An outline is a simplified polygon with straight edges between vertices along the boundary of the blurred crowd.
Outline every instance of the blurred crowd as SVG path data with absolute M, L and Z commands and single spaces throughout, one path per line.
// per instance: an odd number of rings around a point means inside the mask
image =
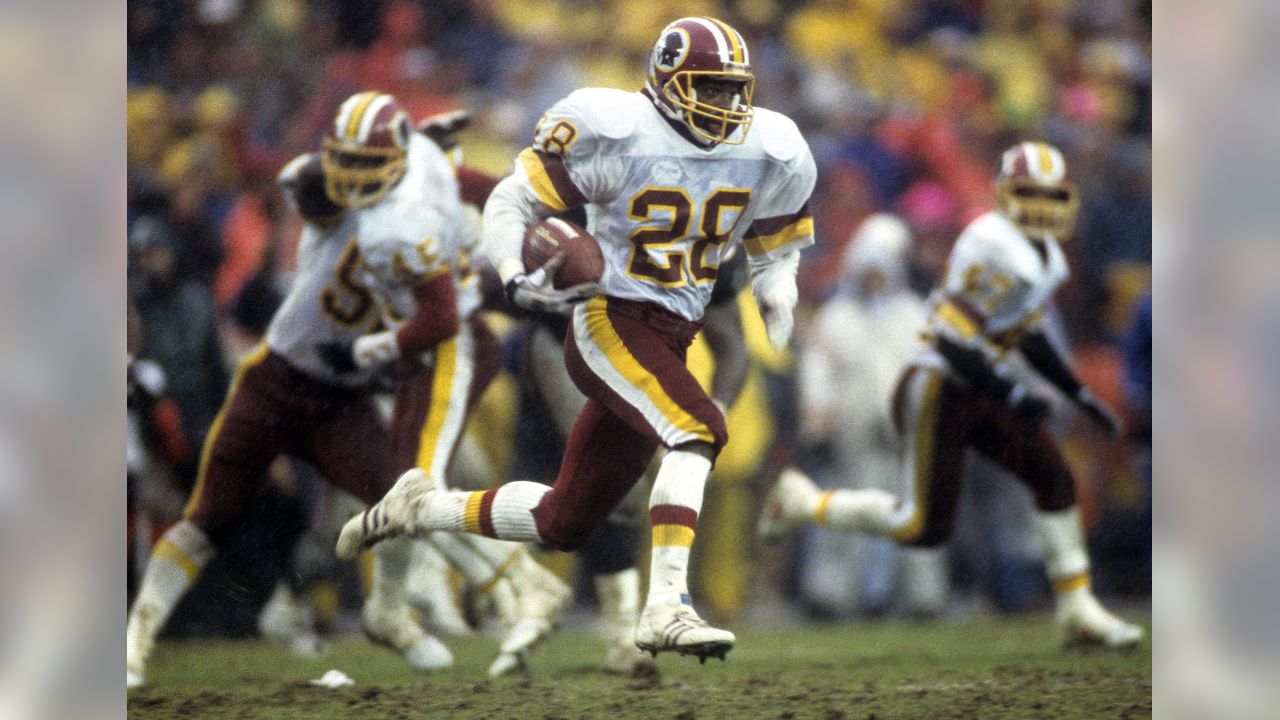
M 143 516 L 171 519 L 192 479 L 201 441 L 222 401 L 233 359 L 259 339 L 290 275 L 299 227 L 273 185 L 275 174 L 291 157 L 318 148 L 340 101 L 365 88 L 394 93 L 415 118 L 464 107 L 476 118 L 461 143 L 467 165 L 504 175 L 544 109 L 584 85 L 639 89 L 649 49 L 661 26 L 682 15 L 715 15 L 744 33 L 757 79 L 756 103 L 795 118 L 813 151 L 821 173 L 813 202 L 819 244 L 803 257 L 798 354 L 805 352 L 805 316 L 847 289 L 845 248 L 861 222 L 874 212 L 892 212 L 903 218 L 914 238 L 904 269 L 908 287 L 923 295 L 937 278 L 953 241 L 966 222 L 989 207 L 998 152 L 1020 139 L 1041 138 L 1062 148 L 1082 197 L 1081 217 L 1067 250 L 1074 276 L 1059 294 L 1054 323 L 1073 351 L 1080 377 L 1116 406 L 1129 409 L 1130 438 L 1112 444 L 1067 419 L 1060 427 L 1089 512 L 1100 592 L 1146 594 L 1150 586 L 1149 352 L 1151 236 L 1151 2 L 1142 0 L 813 0 L 809 2 L 664 0 L 527 0 L 349 1 L 255 0 L 131 0 L 128 6 L 128 89 L 127 108 L 129 287 L 137 355 L 163 370 L 162 410 L 148 409 L 157 452 L 171 468 L 176 498 L 148 489 Z M 950 564 L 953 584 L 1013 611 L 1047 598 L 1027 527 L 984 528 L 981 519 L 990 503 L 1030 504 L 995 469 L 978 473 Z M 768 427 L 745 470 L 741 496 L 705 522 L 746 529 L 753 523 L 757 480 L 788 461 L 807 466 L 826 483 L 842 483 L 821 440 L 800 437 L 794 358 L 757 351 L 759 389 L 745 421 Z M 778 591 L 816 614 L 841 616 L 867 609 L 859 593 L 813 587 L 798 569 L 821 539 L 805 538 L 773 561 L 785 568 Z M 703 565 L 704 582 L 732 588 L 708 598 L 723 615 L 743 612 L 750 568 L 708 559 Z M 1147 376 L 1125 358 L 1140 352 L 1142 307 L 1146 313 Z M 745 549 L 717 556 L 714 538 L 702 556 L 748 558 Z M 297 484 L 283 468 L 272 479 L 285 490 Z M 744 529 L 720 547 L 751 543 Z

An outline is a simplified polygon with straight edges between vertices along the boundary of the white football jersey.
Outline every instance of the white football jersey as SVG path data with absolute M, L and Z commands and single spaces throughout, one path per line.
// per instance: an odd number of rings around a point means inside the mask
M 433 142 L 416 134 L 411 136 L 408 167 L 402 180 L 375 206 L 362 210 L 348 210 L 332 225 L 305 224 L 299 242 L 297 269 L 289 292 L 271 322 L 265 339 L 269 347 L 299 369 L 325 382 L 355 387 L 369 382 L 372 371 L 356 369 L 349 361 L 352 343 L 360 336 L 377 330 L 380 325 L 394 326 L 417 311 L 412 289 L 420 282 L 442 272 L 452 272 L 458 285 L 458 316 L 465 317 L 481 304 L 477 278 L 471 275 L 458 245 L 470 220 L 463 211 L 451 165 Z M 288 197 L 292 189 L 286 180 L 293 163 L 281 173 L 282 188 Z
M 944 277 L 931 296 L 931 310 L 927 333 L 937 333 L 972 346 L 982 347 L 994 358 L 1015 347 L 1027 333 L 1038 325 L 1054 293 L 1069 276 L 1066 257 L 1057 241 L 1051 237 L 1040 243 L 1029 239 L 1005 215 L 992 211 L 984 214 L 970 223 L 960 235 L 950 255 Z
M 520 153 L 516 175 L 527 180 L 543 205 L 553 213 L 585 204 L 589 231 L 600 245 L 606 262 L 601 288 L 609 296 L 655 303 L 687 319 L 699 320 L 709 299 L 723 254 L 733 243 L 742 242 L 753 257 L 772 257 L 813 244 L 813 223 L 808 203 L 817 176 L 810 150 L 793 122 L 783 115 L 758 107 L 743 144 L 700 147 L 682 135 L 681 128 L 663 116 L 644 93 L 591 88 L 574 92 L 548 110 L 536 128 L 533 145 Z
M 457 283 L 459 317 L 465 317 L 479 307 L 481 300 L 477 278 L 471 275 L 463 254 L 463 246 L 471 220 L 465 212 L 453 166 L 436 144 L 418 133 L 410 135 L 408 168 L 402 180 L 375 206 L 355 212 L 358 221 L 357 236 L 366 284 L 375 289 L 387 324 L 393 326 L 411 317 L 417 310 L 413 292 L 419 284 L 445 272 L 453 274 Z
M 273 317 L 266 334 L 266 341 L 271 350 L 282 356 L 298 369 L 325 382 L 355 387 L 369 382 L 371 371 L 357 369 L 352 362 L 345 362 L 355 339 L 373 330 L 381 319 L 373 292 L 364 283 L 356 237 L 357 223 L 353 214 L 347 213 L 337 223 L 327 227 L 306 223 L 300 236 L 296 271 L 288 294 Z

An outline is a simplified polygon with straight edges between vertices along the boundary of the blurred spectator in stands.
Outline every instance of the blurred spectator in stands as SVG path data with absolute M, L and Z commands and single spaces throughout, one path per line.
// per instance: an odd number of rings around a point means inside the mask
M 1124 328 L 1132 317 L 1141 291 L 1148 278 L 1145 272 L 1135 273 L 1133 268 L 1148 268 L 1151 262 L 1152 214 L 1152 195 L 1149 145 L 1133 141 L 1122 141 L 1108 147 L 1109 159 L 1098 182 L 1089 187 L 1082 196 L 1080 226 L 1076 233 L 1077 249 L 1073 249 L 1083 289 L 1082 326 L 1106 336 Z
M 960 216 L 955 197 L 949 190 L 940 183 L 925 180 L 915 182 L 898 200 L 895 207 L 910 228 L 915 239 L 912 257 L 910 284 L 919 294 L 927 293 L 942 275 L 948 256 L 960 229 Z
M 181 414 L 181 427 L 191 447 L 199 447 L 220 406 L 227 387 L 227 374 L 217 334 L 213 304 L 208 288 L 195 281 L 177 277 L 176 238 L 164 219 L 154 216 L 142 216 L 135 220 L 129 234 L 130 267 L 129 272 L 130 293 L 145 331 L 140 356 L 157 361 L 167 377 L 167 390 Z M 190 466 L 195 458 L 186 458 Z

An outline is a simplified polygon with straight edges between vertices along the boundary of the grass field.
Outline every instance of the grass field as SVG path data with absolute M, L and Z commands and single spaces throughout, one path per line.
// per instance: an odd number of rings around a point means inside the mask
M 660 655 L 660 677 L 624 678 L 600 671 L 601 641 L 586 631 L 557 635 L 535 653 L 531 675 L 490 681 L 484 676 L 497 644 L 492 638 L 450 639 L 456 667 L 434 675 L 414 674 L 391 653 L 354 638 L 338 641 L 328 658 L 298 659 L 263 641 L 197 641 L 160 643 L 149 668 L 148 687 L 129 692 L 129 718 L 426 718 L 564 720 L 646 718 L 680 720 L 792 719 L 851 720 L 905 718 L 1071 718 L 1086 719 L 1150 717 L 1151 711 L 1151 648 L 1149 640 L 1134 651 L 1060 650 L 1054 643 L 1048 616 L 1030 616 L 925 625 L 890 623 L 809 626 L 770 630 L 735 627 L 740 641 L 724 663 Z M 312 687 L 306 681 L 337 667 L 357 681 L 355 686 L 335 690 Z

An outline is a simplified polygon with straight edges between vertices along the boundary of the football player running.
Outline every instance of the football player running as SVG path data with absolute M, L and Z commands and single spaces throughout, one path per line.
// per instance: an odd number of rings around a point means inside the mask
M 636 628 L 635 645 L 645 651 L 724 657 L 736 641 L 733 633 L 709 625 L 695 613 L 687 586 L 687 567 L 706 479 L 727 437 L 723 414 L 686 367 L 684 353 L 699 328 L 726 247 L 741 242 L 747 251 L 752 285 L 772 344 L 786 346 L 792 332 L 799 251 L 814 242 L 809 201 L 816 177 L 813 159 L 793 121 L 778 113 L 751 105 L 754 81 L 746 45 L 738 31 L 714 18 L 693 17 L 676 20 L 661 31 L 649 59 L 647 84 L 638 92 L 593 88 L 576 91 L 549 109 L 536 128 L 533 145 L 520 153 L 514 173 L 499 184 L 486 206 L 482 250 L 500 274 L 513 303 L 533 309 L 573 310 L 564 356 L 571 378 L 588 399 L 572 430 L 554 486 L 517 480 L 491 492 L 444 492 L 414 473 L 405 474 L 382 502 L 344 526 L 337 552 L 347 557 L 380 538 L 446 529 L 518 541 L 539 541 L 567 551 L 580 547 L 623 499 L 660 445 L 666 447 L 649 501 L 653 548 L 648 596 Z M 527 273 L 520 259 L 525 230 L 543 217 L 581 206 L 586 206 L 588 230 L 600 244 L 606 266 L 599 284 L 555 290 L 543 268 Z
M 413 356 L 457 334 L 458 310 L 452 267 L 441 260 L 464 226 L 456 180 L 440 148 L 410 128 L 407 116 L 390 96 L 362 92 L 343 103 L 323 154 L 311 153 L 296 158 L 279 173 L 280 188 L 305 221 L 300 241 L 298 271 L 291 288 L 268 328 L 266 342 L 239 365 L 224 405 L 206 438 L 195 487 L 180 521 L 167 531 L 152 553 L 127 627 L 127 685 L 143 685 L 146 662 L 157 636 L 174 609 L 242 517 L 271 461 L 285 453 L 310 461 L 325 478 L 371 505 L 384 495 L 401 469 L 393 463 L 393 444 L 405 456 L 417 445 L 401 432 L 393 443 L 369 393 L 376 357 Z M 399 651 L 416 669 L 437 669 L 453 663 L 448 649 L 414 622 L 405 599 L 405 582 L 413 552 L 403 541 L 376 548 L 373 583 L 361 616 L 366 635 Z M 475 585 L 493 584 L 497 566 L 450 535 L 440 535 L 438 546 Z M 368 269 L 376 263 L 398 270 L 401 282 L 410 283 L 420 295 L 438 294 L 443 306 L 425 305 L 422 315 L 401 296 L 390 296 Z M 395 331 L 376 331 L 392 306 L 386 298 L 398 300 L 407 320 Z M 422 132 L 433 134 L 456 125 L 456 116 L 424 122 Z M 385 208 L 390 231 L 371 233 L 368 217 Z
M 394 362 L 395 392 L 390 441 L 393 464 L 397 473 L 412 469 L 439 489 L 446 488 L 446 473 L 473 405 L 498 372 L 500 352 L 497 340 L 476 311 L 481 307 L 480 281 L 465 257 L 478 238 L 475 219 L 466 215 L 455 169 L 437 143 L 409 131 L 407 115 L 391 95 L 368 92 L 350 97 L 340 108 L 334 123 L 334 136 L 326 141 L 326 190 L 357 215 L 355 271 L 372 290 L 384 323 L 392 327 L 364 334 L 354 341 L 353 360 L 361 369 Z M 504 639 L 501 652 L 517 656 L 547 635 L 572 595 L 568 586 L 530 557 L 519 542 L 435 532 L 429 540 L 478 587 L 489 588 L 509 580 L 518 598 L 518 617 Z
M 1051 405 L 1006 376 L 1006 355 L 1016 349 L 1040 375 L 1071 399 L 1084 414 L 1114 436 L 1122 430 L 1113 412 L 1083 386 L 1040 328 L 1040 319 L 1055 290 L 1068 278 L 1068 267 L 1060 242 L 1069 235 L 1078 209 L 1078 195 L 1067 179 L 1066 163 L 1059 149 L 1040 142 L 1023 142 L 1005 151 L 995 186 L 999 208 L 977 218 L 965 228 L 952 250 L 944 277 L 931 296 L 931 310 L 919 352 L 900 379 L 894 397 L 895 422 L 902 437 L 899 497 L 878 489 L 821 491 L 811 480 L 795 470 L 784 471 L 769 494 L 759 532 L 769 538 L 809 521 L 837 529 L 891 537 L 904 545 L 931 547 L 944 542 L 951 532 L 966 448 L 972 448 L 1004 466 L 1031 490 L 1037 509 L 1036 523 L 1057 605 L 1056 619 L 1065 641 L 1127 647 L 1140 641 L 1144 631 L 1106 611 L 1091 592 L 1088 556 L 1071 473 L 1043 423 Z
M 304 221 L 299 247 L 298 270 L 290 291 L 269 325 L 265 343 L 240 363 L 224 404 L 205 440 L 196 483 L 181 520 L 166 532 L 152 553 L 127 626 L 127 683 L 130 688 L 144 683 L 145 666 L 156 637 L 184 595 L 243 516 L 271 462 L 281 454 L 292 454 L 313 464 L 326 479 L 370 504 L 379 500 L 395 479 L 386 427 L 367 390 L 374 370 L 358 365 L 352 355 L 353 343 L 379 322 L 373 296 L 359 275 L 358 215 L 347 210 L 325 171 L 326 161 L 316 152 L 295 158 L 278 174 L 279 187 Z M 410 553 L 404 542 L 377 548 L 373 584 L 362 615 L 368 634 L 399 649 L 416 668 L 446 667 L 453 661 L 447 648 L 413 622 L 402 591 Z M 368 185 L 389 192 L 392 174 Z M 402 171 L 406 163 L 402 154 L 398 163 Z
M 583 568 L 592 578 L 598 600 L 600 619 L 607 642 L 605 662 L 606 669 L 623 674 L 635 674 L 654 664 L 653 657 L 636 650 L 635 629 L 640 609 L 639 553 L 646 501 L 655 468 L 651 462 L 642 481 L 636 483 L 613 512 L 579 550 Z M 714 362 L 714 373 L 710 381 L 709 395 L 722 411 L 732 405 L 746 384 L 749 362 L 737 298 L 747 276 L 743 253 L 735 252 L 731 258 L 723 258 L 711 297 L 704 312 L 702 333 Z M 570 376 L 563 359 L 565 339 L 569 330 L 569 318 L 560 314 L 546 313 L 535 315 L 528 332 L 528 352 L 522 380 L 541 401 L 555 427 L 557 438 L 562 445 L 572 433 L 573 423 L 588 401 Z

